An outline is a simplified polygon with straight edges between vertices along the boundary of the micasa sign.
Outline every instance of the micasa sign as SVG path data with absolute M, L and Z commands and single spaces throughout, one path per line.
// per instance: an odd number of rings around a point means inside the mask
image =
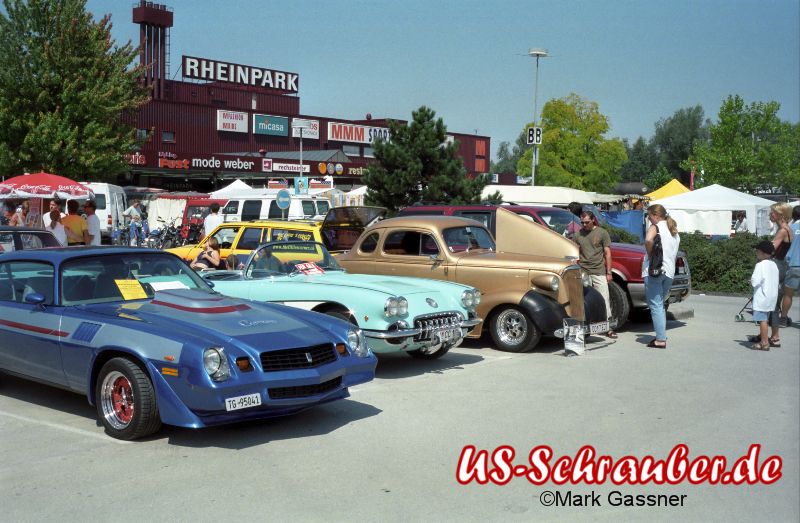
M 183 77 L 192 79 L 231 83 L 243 85 L 269 88 L 291 93 L 298 93 L 299 77 L 298 73 L 293 73 L 262 68 L 188 56 L 183 55 L 182 60 L 182 71 Z

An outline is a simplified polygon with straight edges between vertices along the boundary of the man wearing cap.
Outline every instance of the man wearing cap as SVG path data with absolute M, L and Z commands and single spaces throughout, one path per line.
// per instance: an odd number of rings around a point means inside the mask
M 779 278 L 778 267 L 771 258 L 775 251 L 773 243 L 765 239 L 755 246 L 757 262 L 751 277 L 751 284 L 753 288 L 753 297 L 752 301 L 753 311 L 753 319 L 759 326 L 759 335 L 749 337 L 754 344 L 751 348 L 755 350 L 769 351 L 771 347 L 779 347 L 780 343 L 775 343 L 768 337 L 769 321 L 769 314 L 774 308 L 778 296 Z

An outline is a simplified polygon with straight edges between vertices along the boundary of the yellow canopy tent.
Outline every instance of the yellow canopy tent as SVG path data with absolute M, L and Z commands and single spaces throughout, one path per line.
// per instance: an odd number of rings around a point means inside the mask
M 672 179 L 671 181 L 654 191 L 645 195 L 652 200 L 656 200 L 672 196 L 683 193 L 689 192 L 689 189 L 682 184 L 677 179 Z

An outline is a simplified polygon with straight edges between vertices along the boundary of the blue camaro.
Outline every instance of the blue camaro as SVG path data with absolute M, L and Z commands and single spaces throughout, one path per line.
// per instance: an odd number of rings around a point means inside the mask
M 285 415 L 348 396 L 348 387 L 372 380 L 377 361 L 359 328 L 333 317 L 272 304 L 263 304 L 221 296 L 181 260 L 172 254 L 143 249 L 90 247 L 23 251 L 0 255 L 0 370 L 87 395 L 109 435 L 121 439 L 134 439 L 156 432 L 162 423 L 197 428 L 243 420 Z

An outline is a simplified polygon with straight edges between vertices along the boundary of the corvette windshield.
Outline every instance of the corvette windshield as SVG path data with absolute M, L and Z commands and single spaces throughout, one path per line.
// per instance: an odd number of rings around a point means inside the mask
M 272 276 L 292 274 L 300 272 L 337 271 L 342 270 L 334 258 L 320 242 L 274 242 L 263 245 L 251 256 L 245 271 L 245 277 L 256 279 Z
M 485 229 L 481 227 L 465 226 L 467 227 L 456 227 L 443 230 L 443 238 L 450 252 L 462 252 L 479 249 L 495 251 L 495 244 L 489 232 Z
M 141 253 L 102 255 L 70 260 L 64 263 L 61 268 L 61 281 L 60 290 L 63 305 L 76 305 L 152 298 L 156 291 L 172 289 L 198 289 L 212 292 L 211 288 L 187 265 L 181 260 L 171 255 L 156 252 L 152 253 Z

